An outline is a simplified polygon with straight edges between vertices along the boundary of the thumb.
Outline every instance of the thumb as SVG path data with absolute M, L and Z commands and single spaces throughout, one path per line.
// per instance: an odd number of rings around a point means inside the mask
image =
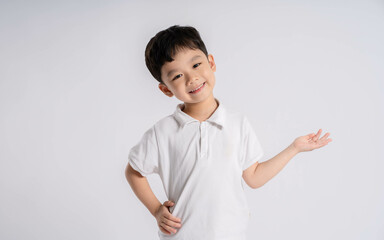
M 165 201 L 163 205 L 166 206 L 172 206 L 174 203 L 171 201 Z

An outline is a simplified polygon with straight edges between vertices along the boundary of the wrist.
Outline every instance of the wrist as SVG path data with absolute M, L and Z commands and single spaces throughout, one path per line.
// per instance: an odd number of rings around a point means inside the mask
M 162 205 L 159 201 L 158 204 L 154 207 L 151 209 L 150 210 L 151 214 L 155 217 L 156 217 L 156 214 L 158 210 Z
M 291 150 L 290 151 L 294 153 L 295 156 L 297 154 L 301 152 L 295 147 L 294 143 L 292 143 L 287 147 Z

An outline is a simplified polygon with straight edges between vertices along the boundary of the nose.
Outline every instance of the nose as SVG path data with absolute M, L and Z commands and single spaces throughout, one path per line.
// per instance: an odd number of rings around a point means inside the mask
M 198 74 L 191 73 L 190 74 L 189 73 L 187 77 L 186 75 L 187 79 L 187 85 L 193 85 L 195 81 L 196 81 L 200 78 L 196 75 Z

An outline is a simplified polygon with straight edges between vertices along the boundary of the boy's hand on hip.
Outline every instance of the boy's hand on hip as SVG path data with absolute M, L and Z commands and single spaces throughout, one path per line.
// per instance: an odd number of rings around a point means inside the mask
M 180 228 L 181 226 L 181 219 L 177 218 L 170 213 L 169 208 L 175 204 L 171 201 L 165 201 L 157 210 L 155 214 L 155 217 L 157 221 L 158 225 L 160 229 L 163 233 L 168 234 L 176 233 L 178 231 L 177 230 L 173 228 Z
M 298 152 L 300 152 L 311 151 L 315 149 L 320 148 L 326 145 L 330 142 L 332 141 L 332 139 L 327 137 L 331 134 L 330 133 L 326 133 L 323 137 L 319 139 L 320 135 L 321 135 L 322 129 L 318 129 L 320 130 L 316 134 L 312 133 L 307 135 L 296 138 L 294 142 L 292 144 L 293 148 Z

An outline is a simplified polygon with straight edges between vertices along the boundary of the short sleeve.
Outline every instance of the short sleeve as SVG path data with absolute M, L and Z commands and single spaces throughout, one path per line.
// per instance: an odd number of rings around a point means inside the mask
M 251 124 L 247 118 L 248 117 L 244 117 L 243 128 L 243 148 L 242 169 L 243 171 L 261 159 L 264 153 L 262 147 L 256 134 Z
M 146 176 L 154 173 L 158 173 L 158 169 L 159 153 L 157 140 L 156 135 L 155 127 L 153 126 L 144 133 L 140 141 L 133 147 L 131 149 L 128 156 L 128 160 L 130 165 L 143 176 Z

